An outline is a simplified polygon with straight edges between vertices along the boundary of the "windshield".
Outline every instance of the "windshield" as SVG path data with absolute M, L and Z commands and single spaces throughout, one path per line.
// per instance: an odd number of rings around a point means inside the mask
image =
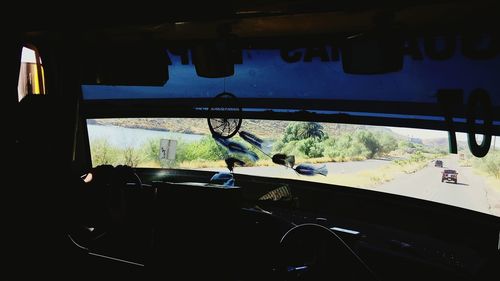
M 500 216 L 500 145 L 494 136 L 490 151 L 485 158 L 476 158 L 468 152 L 465 134 L 457 134 L 458 154 L 448 154 L 448 132 L 429 130 L 329 123 L 244 119 L 238 133 L 230 139 L 231 145 L 216 139 L 211 135 L 206 118 L 123 118 L 119 119 L 87 119 L 87 125 L 93 166 L 104 164 L 124 164 L 136 167 L 187 169 L 226 172 L 263 177 L 280 178 L 319 182 L 334 186 L 339 185 L 413 197 L 451 205 Z M 457 173 L 457 177 L 443 178 L 444 173 Z
M 87 120 L 92 164 L 124 164 L 136 167 L 200 170 L 223 172 L 218 183 L 238 185 L 238 181 L 229 181 L 230 173 L 272 178 L 319 182 L 332 186 L 339 185 L 424 199 L 500 216 L 500 158 L 495 137 L 500 131 L 500 98 L 497 94 L 499 87 L 496 69 L 500 66 L 495 34 L 476 34 L 414 35 L 409 33 L 404 36 L 401 70 L 362 75 L 345 72 L 345 49 L 336 38 L 307 41 L 282 42 L 242 40 L 239 45 L 225 55 L 231 56 L 230 73 L 202 73 L 206 67 L 199 59 L 199 45 L 184 45 L 161 48 L 158 57 L 165 61 L 168 75 L 160 71 L 162 79 L 144 84 L 101 83 L 100 76 L 82 87 L 82 117 Z M 473 146 L 474 155 L 487 157 L 476 158 L 468 151 L 475 134 L 486 134 L 484 143 L 479 138 Z M 141 73 L 124 71 L 126 80 Z M 448 176 L 445 170 L 457 170 L 455 176 Z M 130 71 L 140 69 L 132 64 Z M 456 148 L 457 154 L 447 153 Z M 462 131 L 470 134 L 469 140 Z

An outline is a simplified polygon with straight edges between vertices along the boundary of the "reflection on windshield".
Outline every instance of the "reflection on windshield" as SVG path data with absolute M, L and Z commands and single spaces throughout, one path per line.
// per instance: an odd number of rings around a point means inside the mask
M 263 177 L 295 179 L 361 188 L 419 198 L 461 207 L 493 215 L 500 216 L 500 151 L 495 137 L 492 142 L 497 147 L 492 147 L 486 158 L 473 157 L 468 150 L 464 135 L 457 135 L 459 154 L 448 154 L 447 133 L 427 130 L 311 122 L 299 122 L 268 120 L 244 120 L 241 126 L 240 133 L 229 139 L 216 139 L 211 136 L 205 119 L 197 118 L 135 118 L 131 119 L 95 119 L 87 121 L 93 166 L 108 164 L 116 165 L 123 164 L 136 167 L 192 169 L 251 175 Z M 446 170 L 456 170 L 452 178 Z

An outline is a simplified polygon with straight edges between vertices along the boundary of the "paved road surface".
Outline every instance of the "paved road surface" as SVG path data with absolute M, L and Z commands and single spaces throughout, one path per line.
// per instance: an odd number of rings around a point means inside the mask
M 412 174 L 403 174 L 398 176 L 392 181 L 376 187 L 367 187 L 367 189 L 403 195 L 442 203 L 456 206 L 498 216 L 500 216 L 500 192 L 494 192 L 485 185 L 484 179 L 480 176 L 474 173 L 470 167 L 459 167 L 457 155 L 451 155 L 443 159 L 443 168 L 434 167 L 433 162 L 423 169 Z M 390 163 L 390 161 L 372 159 L 372 160 L 352 162 L 336 163 L 326 163 L 330 177 L 336 174 L 352 174 L 364 170 L 371 170 Z M 241 174 L 296 179 L 305 180 L 307 177 L 297 175 L 293 170 L 280 166 L 271 166 L 267 167 L 239 167 L 235 168 L 235 172 Z M 441 182 L 441 173 L 443 169 L 453 169 L 458 171 L 458 184 Z M 210 169 L 208 168 L 203 170 L 222 171 L 227 172 L 227 168 L 220 168 Z M 318 180 L 318 178 L 310 178 L 310 180 Z M 324 177 L 318 176 L 320 181 Z M 323 164 L 315 164 L 315 166 L 320 166 Z
M 390 160 L 374 159 L 364 161 L 340 162 L 325 163 L 328 170 L 328 175 L 337 174 L 345 174 L 354 173 L 363 170 L 375 169 L 379 167 L 390 163 Z M 235 172 L 239 174 L 253 175 L 271 177 L 277 177 L 294 178 L 298 175 L 294 171 L 288 168 L 277 165 L 272 166 L 264 167 L 236 167 Z M 229 171 L 225 168 L 207 168 L 202 170 L 218 171 L 222 171 L 226 172 Z M 313 164 L 319 167 L 324 164 Z
M 452 155 L 443 159 L 443 168 L 434 167 L 432 163 L 425 168 L 413 174 L 399 176 L 392 181 L 377 187 L 373 189 L 391 193 L 414 197 L 470 209 L 481 212 L 491 214 L 490 205 L 489 201 L 487 197 L 488 188 L 481 176 L 474 174 L 471 167 L 460 167 L 456 155 Z M 453 169 L 458 171 L 458 184 L 441 182 L 441 173 L 443 169 Z

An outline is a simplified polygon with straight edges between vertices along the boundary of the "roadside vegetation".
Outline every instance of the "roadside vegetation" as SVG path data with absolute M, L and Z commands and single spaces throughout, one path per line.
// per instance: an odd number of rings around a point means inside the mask
M 271 154 L 282 153 L 295 156 L 296 163 L 316 163 L 358 161 L 377 158 L 396 159 L 375 170 L 363 171 L 352 174 L 329 176 L 323 179 L 331 183 L 342 184 L 354 186 L 372 186 L 392 180 L 398 173 L 412 173 L 426 166 L 431 159 L 445 155 L 444 151 L 396 138 L 390 131 L 379 130 L 375 131 L 363 129 L 347 131 L 334 135 L 329 135 L 320 123 L 312 122 L 289 122 L 282 135 L 270 140 L 273 144 Z M 124 164 L 136 167 L 170 167 L 191 169 L 225 167 L 224 159 L 231 155 L 228 150 L 217 144 L 209 135 L 200 140 L 192 142 L 178 142 L 176 150 L 176 160 L 166 163 L 160 163 L 159 157 L 160 147 L 160 139 L 150 139 L 138 147 L 130 147 L 120 148 L 112 146 L 106 139 L 91 140 L 91 150 L 93 165 L 109 164 L 113 165 Z M 259 150 L 246 143 L 237 136 L 231 139 L 243 144 L 259 156 L 259 161 L 253 162 L 240 155 L 236 156 L 245 162 L 247 166 L 276 166 L 269 157 Z
M 488 185 L 494 188 L 498 192 L 500 192 L 500 150 L 495 150 L 491 149 L 485 157 L 481 158 L 477 158 L 473 156 L 469 151 L 462 152 L 462 156 L 460 162 L 460 166 L 472 167 L 476 173 L 483 175 Z
M 313 122 L 292 122 L 287 127 L 283 136 L 274 143 L 274 151 L 276 152 L 294 155 L 299 158 L 309 159 L 312 158 L 323 158 L 328 162 L 335 162 L 354 161 L 370 159 L 380 156 L 384 156 L 398 148 L 398 143 L 395 137 L 386 132 L 373 132 L 366 130 L 361 130 L 349 132 L 334 136 L 330 136 L 324 132 L 321 124 Z
M 496 150 L 490 147 L 490 150 L 486 156 L 482 158 L 476 158 L 468 151 L 464 151 L 460 152 L 460 165 L 464 167 L 471 167 L 475 173 L 480 175 L 484 180 L 487 188 L 485 189 L 486 195 L 491 213 L 497 216 L 500 216 L 500 150 Z
M 490 151 L 485 157 L 481 158 L 474 158 L 472 166 L 481 171 L 498 180 L 500 180 L 500 151 L 498 150 L 493 150 L 495 151 Z
M 487 175 L 495 179 L 500 180 L 500 150 L 495 150 L 491 149 L 485 157 L 481 158 L 474 157 L 468 150 L 462 151 L 460 153 L 460 158 L 461 158 L 459 162 L 461 166 L 466 167 L 473 167 L 477 171 Z
M 403 143 L 398 144 L 398 140 L 387 132 L 374 132 L 363 130 L 347 132 L 337 136 L 328 136 L 321 124 L 314 122 L 290 122 L 282 136 L 273 140 L 274 144 L 271 153 L 283 153 L 295 156 L 298 161 L 303 160 L 314 163 L 356 161 L 388 156 L 392 152 L 399 148 L 408 149 L 411 144 Z M 91 141 L 92 160 L 94 165 L 109 164 L 127 164 L 133 166 L 160 166 L 159 155 L 159 139 L 150 139 L 139 148 L 126 147 L 121 149 L 111 146 L 104 138 Z M 223 164 L 223 159 L 229 156 L 228 151 L 217 144 L 211 137 L 207 136 L 198 141 L 192 142 L 182 142 L 178 143 L 175 162 L 171 163 L 174 167 L 185 166 L 196 168 L 197 162 L 202 167 L 211 164 Z M 272 164 L 269 158 L 263 153 L 247 144 L 237 136 L 232 139 L 244 144 L 259 155 L 260 160 L 255 163 L 246 162 L 251 165 L 264 166 Z

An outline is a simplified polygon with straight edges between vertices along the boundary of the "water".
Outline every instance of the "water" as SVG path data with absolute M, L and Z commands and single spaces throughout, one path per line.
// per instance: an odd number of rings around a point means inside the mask
M 204 137 L 203 135 L 189 134 L 152 130 L 131 128 L 127 128 L 116 126 L 106 126 L 102 125 L 89 124 L 87 125 L 90 142 L 94 141 L 98 139 L 106 139 L 109 144 L 118 148 L 124 148 L 128 147 L 139 148 L 150 139 L 172 139 L 184 142 L 190 142 L 197 141 Z

